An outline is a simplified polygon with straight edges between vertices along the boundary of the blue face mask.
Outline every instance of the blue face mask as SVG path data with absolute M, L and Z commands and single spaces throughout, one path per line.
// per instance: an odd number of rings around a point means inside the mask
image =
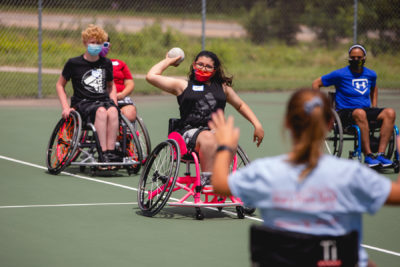
M 101 45 L 93 44 L 88 44 L 87 50 L 90 55 L 92 56 L 96 56 L 101 52 L 103 45 L 99 44 Z

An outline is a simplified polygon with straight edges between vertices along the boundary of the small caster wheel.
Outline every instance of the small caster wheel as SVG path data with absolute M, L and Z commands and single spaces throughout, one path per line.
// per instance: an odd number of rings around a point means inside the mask
M 243 209 L 244 209 L 244 213 L 248 215 L 252 215 L 255 211 L 257 209 L 250 207 L 248 207 L 244 206 Z
M 245 215 L 244 217 L 244 208 L 241 206 L 236 206 L 237 215 L 239 219 L 244 219 Z
M 199 220 L 203 220 L 204 219 L 204 215 L 201 211 L 200 208 L 196 208 L 196 219 Z
M 221 212 L 223 208 L 221 207 L 217 207 L 218 211 Z

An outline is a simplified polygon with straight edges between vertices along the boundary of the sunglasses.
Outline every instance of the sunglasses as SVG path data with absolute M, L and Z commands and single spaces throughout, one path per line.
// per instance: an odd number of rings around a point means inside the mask
M 103 47 L 108 48 L 110 46 L 110 42 L 104 42 L 103 45 Z

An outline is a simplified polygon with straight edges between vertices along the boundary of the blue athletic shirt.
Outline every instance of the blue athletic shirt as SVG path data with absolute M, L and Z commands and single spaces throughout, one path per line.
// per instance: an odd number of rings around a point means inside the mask
M 321 77 L 324 86 L 330 86 L 334 85 L 336 89 L 336 110 L 345 109 L 363 108 L 367 108 L 371 106 L 370 95 L 370 90 L 376 86 L 376 81 L 377 77 L 376 72 L 365 67 L 363 67 L 363 73 L 356 73 L 351 71 L 349 66 L 346 67 L 342 68 Z
M 368 212 L 372 214 L 379 210 L 386 200 L 391 189 L 391 181 L 383 176 L 358 162 L 339 158 L 329 155 L 323 155 L 314 169 L 302 182 L 298 180 L 299 176 L 305 165 L 293 165 L 287 161 L 287 154 L 274 157 L 259 159 L 230 175 L 228 182 L 232 194 L 240 198 L 246 206 L 254 207 L 260 210 L 265 225 L 272 228 L 317 235 L 343 235 L 355 230 L 359 233 L 359 267 L 367 266 L 368 256 L 361 246 L 362 238 L 362 213 Z

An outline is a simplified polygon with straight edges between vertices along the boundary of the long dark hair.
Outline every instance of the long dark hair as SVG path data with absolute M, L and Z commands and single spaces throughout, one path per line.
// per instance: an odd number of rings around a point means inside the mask
M 288 103 L 286 113 L 286 123 L 292 134 L 293 142 L 293 149 L 288 160 L 294 164 L 305 164 L 306 166 L 299 178 L 302 179 L 308 175 L 317 164 L 320 156 L 322 146 L 327 132 L 332 121 L 333 115 L 328 97 L 323 93 L 317 90 L 309 89 L 301 89 L 293 94 Z
M 223 69 L 222 63 L 219 59 L 216 54 L 210 51 L 203 50 L 196 56 L 193 62 L 197 61 L 199 57 L 207 57 L 212 59 L 214 63 L 215 71 L 214 75 L 213 75 L 209 81 L 223 84 L 224 83 L 229 86 L 232 86 L 233 76 L 226 76 Z M 191 64 L 190 69 L 188 76 L 189 80 L 194 81 L 195 79 L 193 64 Z

